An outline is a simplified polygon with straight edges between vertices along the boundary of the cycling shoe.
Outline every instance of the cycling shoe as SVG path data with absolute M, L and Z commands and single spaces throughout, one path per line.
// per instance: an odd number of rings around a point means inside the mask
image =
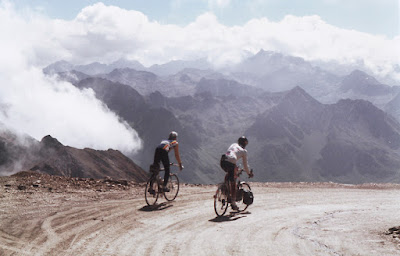
M 237 207 L 236 203 L 231 203 L 231 208 L 236 211 L 239 210 L 238 205 Z

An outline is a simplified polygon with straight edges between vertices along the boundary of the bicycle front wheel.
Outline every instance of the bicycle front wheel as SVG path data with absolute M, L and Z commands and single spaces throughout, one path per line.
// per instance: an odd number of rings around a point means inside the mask
M 157 201 L 159 194 L 159 188 L 158 183 L 156 179 L 149 179 L 146 185 L 145 192 L 145 198 L 146 202 L 149 206 L 154 205 Z M 152 180 L 152 184 L 151 186 L 151 182 Z
M 169 190 L 169 192 L 164 192 L 164 195 L 167 201 L 172 201 L 177 197 L 179 190 L 179 180 L 176 174 L 171 174 L 169 178 L 168 182 L 166 186 Z
M 226 213 L 228 206 L 228 191 L 229 191 L 226 185 L 227 184 L 220 184 L 214 196 L 214 209 L 217 216 L 222 216 Z

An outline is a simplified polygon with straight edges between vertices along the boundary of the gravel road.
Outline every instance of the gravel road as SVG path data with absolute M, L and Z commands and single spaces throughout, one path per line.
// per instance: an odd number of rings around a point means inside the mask
M 398 236 L 386 234 L 389 228 L 400 225 L 400 187 L 396 185 L 382 185 L 356 186 L 321 183 L 251 183 L 255 198 L 254 203 L 245 212 L 237 214 L 228 212 L 226 216 L 217 219 L 213 209 L 213 197 L 216 187 L 211 185 L 203 186 L 187 185 L 183 186 L 176 200 L 168 204 L 163 197 L 156 207 L 147 207 L 143 197 L 144 187 L 139 185 L 126 190 L 101 192 L 92 190 L 78 189 L 61 192 L 38 190 L 17 190 L 0 184 L 0 255 L 256 255 L 400 255 L 400 241 Z

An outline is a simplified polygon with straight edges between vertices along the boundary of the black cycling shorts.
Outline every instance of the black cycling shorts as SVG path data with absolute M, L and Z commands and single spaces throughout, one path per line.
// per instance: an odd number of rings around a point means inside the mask
M 221 161 L 221 168 L 228 173 L 228 180 L 234 182 L 234 174 L 236 165 L 232 163 L 225 160 L 223 161 Z

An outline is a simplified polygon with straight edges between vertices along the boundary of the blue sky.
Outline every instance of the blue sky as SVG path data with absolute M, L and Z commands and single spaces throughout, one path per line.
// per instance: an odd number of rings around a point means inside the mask
M 252 1 L 234 0 L 174 0 L 170 1 L 162 0 L 102 0 L 103 4 L 117 6 L 126 9 L 139 11 L 146 15 L 150 20 L 155 20 L 164 24 L 186 25 L 203 13 L 210 11 L 216 15 L 220 23 L 227 25 L 241 25 L 254 18 L 260 18 L 264 17 L 272 21 L 281 21 L 285 15 L 305 16 L 318 15 L 329 24 L 346 29 L 351 29 L 373 34 L 385 35 L 390 38 L 400 34 L 400 24 L 399 17 L 400 13 L 399 0 L 256 0 Z M 85 7 L 100 2 L 93 0 L 14 0 L 13 2 L 20 8 L 29 7 L 39 10 L 50 17 L 69 20 L 74 19 L 79 12 Z

